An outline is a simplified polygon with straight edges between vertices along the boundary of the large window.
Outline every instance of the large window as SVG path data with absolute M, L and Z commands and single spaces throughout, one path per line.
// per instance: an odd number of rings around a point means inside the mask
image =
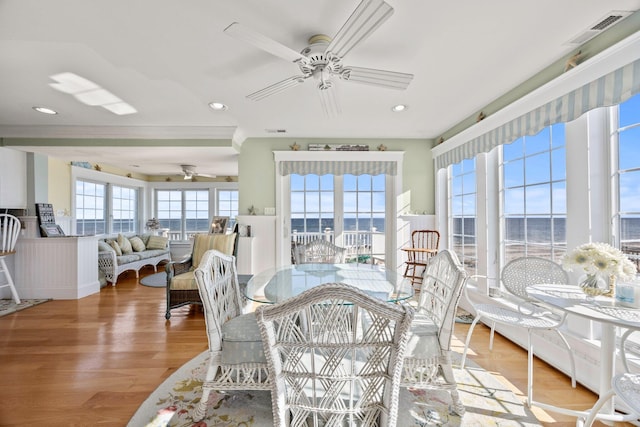
M 76 180 L 75 193 L 75 203 L 76 233 L 82 235 L 103 234 L 107 232 L 106 213 L 106 184 L 81 180 Z
M 369 263 L 381 263 L 384 259 L 385 211 L 385 175 L 373 175 L 366 174 L 357 176 L 346 174 L 344 178 L 343 187 L 344 209 L 344 236 L 343 243 L 358 262 Z
M 138 225 L 138 189 L 107 183 L 77 179 L 75 186 L 75 200 L 76 234 L 83 235 L 118 233 L 132 233 L 137 231 Z
M 167 229 L 171 240 L 187 240 L 196 233 L 209 231 L 211 216 L 209 208 L 209 190 L 204 190 L 156 190 L 156 216 L 160 223 L 162 228 Z
M 477 272 L 476 216 L 476 159 L 468 159 L 451 166 L 449 198 L 450 210 L 451 247 L 458 257 L 468 274 L 473 275 Z
M 137 189 L 113 185 L 112 188 L 112 231 L 115 233 L 135 232 L 137 228 L 137 207 L 138 203 L 137 196 Z
M 640 94 L 621 104 L 617 110 L 617 119 L 613 140 L 617 142 L 613 150 L 618 152 L 614 159 L 614 169 L 617 180 L 617 201 L 618 207 L 616 217 L 619 231 L 620 249 L 630 255 L 638 263 L 640 256 L 640 198 L 637 193 L 640 186 Z
M 318 238 L 325 238 L 333 242 L 335 229 L 334 222 L 335 217 L 334 206 L 334 175 L 318 175 L 313 174 L 305 175 L 291 174 L 291 200 L 290 211 L 292 238 L 294 242 L 303 243 Z
M 374 263 L 383 263 L 385 248 L 385 175 L 371 175 L 365 174 L 356 176 L 349 174 L 337 176 L 331 175 L 304 175 L 292 174 L 290 178 L 290 212 L 292 236 L 292 244 L 304 243 L 317 238 L 326 239 L 346 248 L 347 262 Z
M 227 216 L 231 219 L 228 224 L 228 228 L 233 229 L 238 215 L 238 190 L 217 190 L 217 216 Z
M 559 263 L 566 251 L 566 177 L 564 124 L 557 124 L 542 130 L 536 135 L 522 137 L 509 144 L 502 146 L 502 235 L 504 263 L 521 256 L 537 256 L 549 258 Z

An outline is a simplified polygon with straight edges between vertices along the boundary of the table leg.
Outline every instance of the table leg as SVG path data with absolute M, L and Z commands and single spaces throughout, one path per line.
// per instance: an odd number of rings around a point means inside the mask
M 615 367 L 614 361 L 616 348 L 615 347 L 615 326 L 607 323 L 601 323 L 601 338 L 600 361 L 600 371 L 599 394 L 600 397 L 604 396 L 611 388 L 611 383 Z M 614 411 L 613 399 L 612 399 L 604 405 L 600 412 L 604 414 L 612 414 Z

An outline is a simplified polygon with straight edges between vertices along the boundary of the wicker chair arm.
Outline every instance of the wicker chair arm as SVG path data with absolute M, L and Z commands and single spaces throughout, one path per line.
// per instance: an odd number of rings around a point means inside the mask
M 170 279 L 176 275 L 184 273 L 190 270 L 192 266 L 192 258 L 190 257 L 180 261 L 174 261 L 167 263 L 165 269 L 167 273 L 167 277 L 169 281 Z
M 102 251 L 98 253 L 98 264 L 99 270 L 103 272 L 107 281 L 114 283 L 113 282 L 117 274 L 116 272 L 117 266 L 117 260 L 115 251 Z

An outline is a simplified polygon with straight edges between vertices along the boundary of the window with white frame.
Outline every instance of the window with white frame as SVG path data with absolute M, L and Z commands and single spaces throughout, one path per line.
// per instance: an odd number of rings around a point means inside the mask
M 613 155 L 614 175 L 617 186 L 617 210 L 614 214 L 617 224 L 620 249 L 640 266 L 640 197 L 638 197 L 638 189 L 640 185 L 640 94 L 622 103 L 616 108 L 612 108 L 614 130 L 612 139 L 614 143 L 612 151 L 618 155 Z
M 290 211 L 292 238 L 293 243 L 304 243 L 319 238 L 325 238 L 333 242 L 335 229 L 334 194 L 334 176 L 330 174 L 324 175 L 309 174 L 307 175 L 291 174 L 290 189 Z
M 502 146 L 502 160 L 500 165 L 502 181 L 501 189 L 502 209 L 502 247 L 504 264 L 520 256 L 538 256 L 552 259 L 559 263 L 566 252 L 566 176 L 564 123 L 549 126 L 534 136 L 525 136 Z
M 291 174 L 290 185 L 292 244 L 303 243 L 319 238 L 326 239 L 346 248 L 346 258 L 348 262 L 373 263 L 383 263 L 385 247 L 385 212 L 386 194 L 384 174 L 376 175 L 364 174 L 355 176 L 351 174 L 339 175 L 328 174 L 324 175 L 309 174 L 305 175 Z
M 112 232 L 116 233 L 135 232 L 137 228 L 137 217 L 138 195 L 138 189 L 114 185 L 111 188 L 112 194 L 111 198 L 112 204 L 111 214 L 112 218 Z
M 156 218 L 160 221 L 161 227 L 169 230 L 169 235 L 171 240 L 187 240 L 197 233 L 209 231 L 211 216 L 209 208 L 209 190 L 205 189 L 201 190 L 162 190 L 158 189 L 156 192 Z
M 226 216 L 230 218 L 228 225 L 229 229 L 233 229 L 238 215 L 238 190 L 217 190 L 217 216 Z
M 466 159 L 450 167 L 449 184 L 450 226 L 450 246 L 457 255 L 460 261 L 469 275 L 477 274 L 476 210 L 476 159 Z
M 384 259 L 385 207 L 386 198 L 385 187 L 385 175 L 375 175 L 365 174 L 356 176 L 347 173 L 343 178 L 343 211 L 344 215 L 343 236 L 343 245 L 348 249 L 348 257 L 352 260 L 363 263 L 382 263 Z
M 106 184 L 82 180 L 76 180 L 75 187 L 75 205 L 76 233 L 82 235 L 103 234 L 107 232 L 106 211 Z

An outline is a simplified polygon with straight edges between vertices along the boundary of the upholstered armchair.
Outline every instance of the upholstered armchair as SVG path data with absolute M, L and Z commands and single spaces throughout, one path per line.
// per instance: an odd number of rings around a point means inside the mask
M 167 279 L 166 293 L 167 303 L 165 318 L 170 320 L 171 314 L 171 310 L 185 305 L 192 304 L 202 305 L 202 303 L 194 275 L 194 271 L 198 266 L 202 257 L 207 250 L 214 249 L 226 255 L 237 255 L 237 241 L 238 237 L 237 233 L 225 234 L 209 234 L 203 233 L 194 235 L 193 244 L 193 248 L 190 256 L 184 260 L 171 262 L 166 265 Z

